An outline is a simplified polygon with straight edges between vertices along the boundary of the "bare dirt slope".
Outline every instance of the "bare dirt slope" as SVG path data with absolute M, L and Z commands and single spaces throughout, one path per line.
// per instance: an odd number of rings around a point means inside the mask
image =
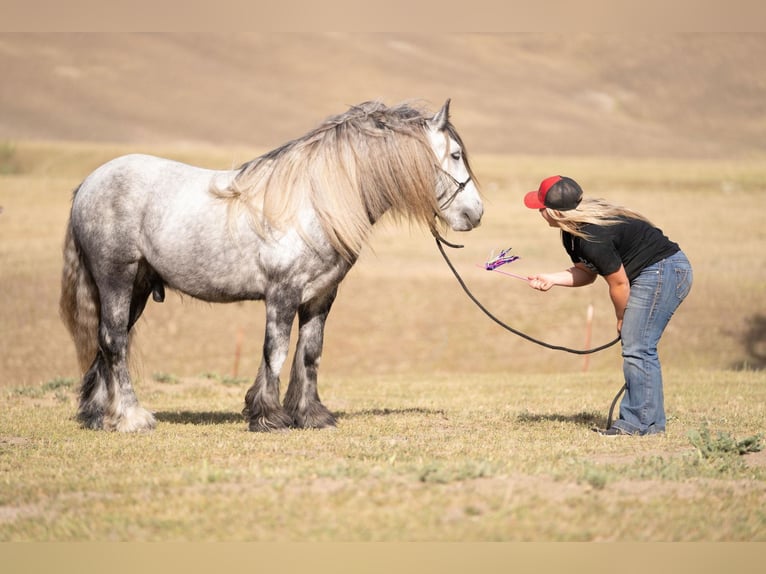
M 766 35 L 718 35 L 594 36 L 465 34 L 461 35 L 323 34 L 95 35 L 0 35 L 0 140 L 36 139 L 107 142 L 236 145 L 269 149 L 302 134 L 324 118 L 361 101 L 378 98 L 388 103 L 421 98 L 434 110 L 450 96 L 455 120 L 471 151 L 484 153 L 587 154 L 636 156 L 721 157 L 766 151 Z

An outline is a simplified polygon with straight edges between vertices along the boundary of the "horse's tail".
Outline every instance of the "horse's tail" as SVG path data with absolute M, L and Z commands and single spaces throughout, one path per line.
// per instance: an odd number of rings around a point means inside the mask
M 71 216 L 67 226 L 63 252 L 63 265 L 60 302 L 60 314 L 74 341 L 81 370 L 84 374 L 90 367 L 96 356 L 98 348 L 98 331 L 100 316 L 100 305 L 98 291 L 92 276 L 85 264 L 73 232 Z

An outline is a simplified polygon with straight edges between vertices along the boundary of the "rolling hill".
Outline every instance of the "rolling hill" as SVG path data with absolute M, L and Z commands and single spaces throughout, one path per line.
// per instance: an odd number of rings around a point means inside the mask
M 420 100 L 434 110 L 451 97 L 454 121 L 472 153 L 688 157 L 714 158 L 762 154 L 766 149 L 766 36 L 725 34 L 623 35 L 358 34 L 0 34 L 0 141 L 45 140 L 185 145 L 242 145 L 270 149 L 309 130 L 321 120 L 363 100 L 380 99 L 389 104 L 404 100 Z

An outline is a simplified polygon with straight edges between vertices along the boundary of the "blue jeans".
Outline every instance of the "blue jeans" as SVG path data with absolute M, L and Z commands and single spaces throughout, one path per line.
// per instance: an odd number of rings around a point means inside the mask
M 666 421 L 664 407 L 662 373 L 657 350 L 658 343 L 672 315 L 690 291 L 693 279 L 691 264 L 681 251 L 644 269 L 631 285 L 629 299 L 624 315 L 621 336 L 624 375 L 626 390 L 620 405 L 619 419 L 611 425 L 631 434 L 647 435 L 665 431 Z

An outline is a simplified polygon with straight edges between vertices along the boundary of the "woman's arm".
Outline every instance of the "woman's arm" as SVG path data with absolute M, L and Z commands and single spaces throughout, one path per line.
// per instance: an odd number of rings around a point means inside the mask
M 561 272 L 540 274 L 528 277 L 528 284 L 533 288 L 542 291 L 546 291 L 555 286 L 578 287 L 588 285 L 595 281 L 597 274 L 592 272 L 582 263 L 578 263 L 574 266 Z
M 621 333 L 622 324 L 625 311 L 630 293 L 630 284 L 624 268 L 622 266 L 615 272 L 604 277 L 609 287 L 609 291 L 610 297 L 613 303 L 617 320 L 617 330 Z

